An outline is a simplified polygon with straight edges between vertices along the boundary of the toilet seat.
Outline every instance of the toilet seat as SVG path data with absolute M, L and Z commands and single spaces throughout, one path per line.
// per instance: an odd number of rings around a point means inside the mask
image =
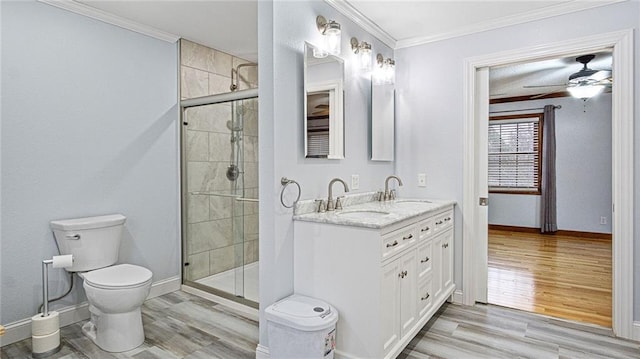
M 97 288 L 104 289 L 129 289 L 141 287 L 147 285 L 152 279 L 152 272 L 146 268 L 139 266 L 128 264 L 122 264 L 94 270 L 89 272 L 81 273 L 86 285 Z

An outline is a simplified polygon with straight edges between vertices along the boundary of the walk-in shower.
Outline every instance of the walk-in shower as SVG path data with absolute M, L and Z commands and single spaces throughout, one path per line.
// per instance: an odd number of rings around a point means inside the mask
M 257 65 L 244 63 L 232 70 L 232 92 L 190 99 L 181 101 L 182 117 L 183 245 L 183 280 L 184 284 L 230 299 L 257 307 L 258 295 L 258 117 L 258 89 L 239 90 L 239 84 L 242 78 L 238 76 L 238 68 Z

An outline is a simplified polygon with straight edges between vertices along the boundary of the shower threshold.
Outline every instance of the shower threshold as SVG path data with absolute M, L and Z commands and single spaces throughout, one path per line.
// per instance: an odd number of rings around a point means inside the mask
M 196 280 L 195 283 L 224 292 L 233 294 L 235 291 L 235 281 L 236 269 L 232 267 L 232 269 Z M 259 268 L 258 261 L 244 265 L 244 298 L 257 303 L 258 301 L 258 276 Z

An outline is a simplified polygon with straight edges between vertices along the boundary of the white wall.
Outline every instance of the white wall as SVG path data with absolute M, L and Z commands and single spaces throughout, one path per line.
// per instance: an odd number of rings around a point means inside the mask
M 1 161 L 2 202 L 0 322 L 4 324 L 31 317 L 41 303 L 41 261 L 58 253 L 49 225 L 50 220 L 121 212 L 128 218 L 120 256 L 121 261 L 149 267 L 157 281 L 180 275 L 178 157 L 177 46 L 37 2 L 2 2 L 2 7 L 2 118 Z M 68 283 L 63 270 L 50 270 L 51 296 L 62 293 Z M 68 305 L 84 300 L 80 284 L 70 298 L 53 306 Z
M 600 233 L 611 233 L 612 173 L 612 157 L 611 94 L 602 94 L 586 102 L 570 97 L 490 105 L 490 111 L 501 111 L 532 108 L 541 108 L 548 104 L 562 105 L 561 109 L 556 110 L 556 169 L 558 230 L 567 230 Z M 540 228 L 540 195 L 521 195 L 493 193 L 489 195 L 489 224 Z M 600 217 L 606 217 L 606 224 L 600 224 Z
M 638 34 L 640 2 L 630 1 L 565 15 L 413 47 L 396 50 L 397 78 L 397 138 L 404 143 L 397 146 L 397 171 L 404 180 L 409 195 L 455 199 L 460 202 L 455 214 L 460 219 L 463 193 L 463 103 L 463 90 L 464 58 L 494 53 L 631 28 L 635 28 L 635 54 L 636 68 L 640 68 L 640 44 Z M 456 229 L 455 284 L 462 285 L 462 229 L 459 225 Z M 640 318 L 640 265 L 636 263 L 635 280 L 635 319 Z M 427 189 L 415 189 L 416 174 L 421 171 L 427 172 Z M 640 232 L 635 237 L 636 257 L 640 255 Z M 640 166 L 640 147 L 636 146 L 636 166 Z M 633 194 L 636 206 L 640 208 L 640 199 L 637 192 Z M 635 72 L 635 83 L 640 85 L 640 72 Z M 636 127 L 636 142 L 640 137 L 640 128 Z M 640 176 L 636 176 L 636 188 L 640 188 Z M 636 212 L 636 223 L 640 223 L 640 211 Z M 640 112 L 640 106 L 636 106 L 636 118 Z
M 300 182 L 303 199 L 327 197 L 328 182 L 337 176 L 348 182 L 352 174 L 360 174 L 360 191 L 376 190 L 383 186 L 385 178 L 395 170 L 392 162 L 373 162 L 369 160 L 370 92 L 370 82 L 355 67 L 348 40 L 354 35 L 361 41 L 371 42 L 375 53 L 380 52 L 386 57 L 391 57 L 392 51 L 325 3 L 320 1 L 300 2 L 258 2 L 259 63 L 260 95 L 260 214 L 260 300 L 261 306 L 260 329 L 260 343 L 268 346 L 264 309 L 273 302 L 293 293 L 293 234 L 292 211 L 283 207 L 279 200 L 281 187 L 280 178 L 285 176 Z M 335 20 L 342 25 L 342 56 L 345 60 L 345 160 L 304 159 L 303 147 L 303 69 L 304 41 L 319 44 L 320 35 L 314 25 L 317 14 Z M 343 190 L 336 188 L 334 193 L 339 194 Z

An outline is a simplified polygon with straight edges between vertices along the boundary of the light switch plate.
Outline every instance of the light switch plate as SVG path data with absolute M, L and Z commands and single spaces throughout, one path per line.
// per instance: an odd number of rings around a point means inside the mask
M 351 188 L 352 190 L 356 190 L 359 189 L 359 175 L 355 174 L 351 176 Z
M 419 173 L 418 176 L 418 187 L 426 187 L 426 174 L 422 173 Z

